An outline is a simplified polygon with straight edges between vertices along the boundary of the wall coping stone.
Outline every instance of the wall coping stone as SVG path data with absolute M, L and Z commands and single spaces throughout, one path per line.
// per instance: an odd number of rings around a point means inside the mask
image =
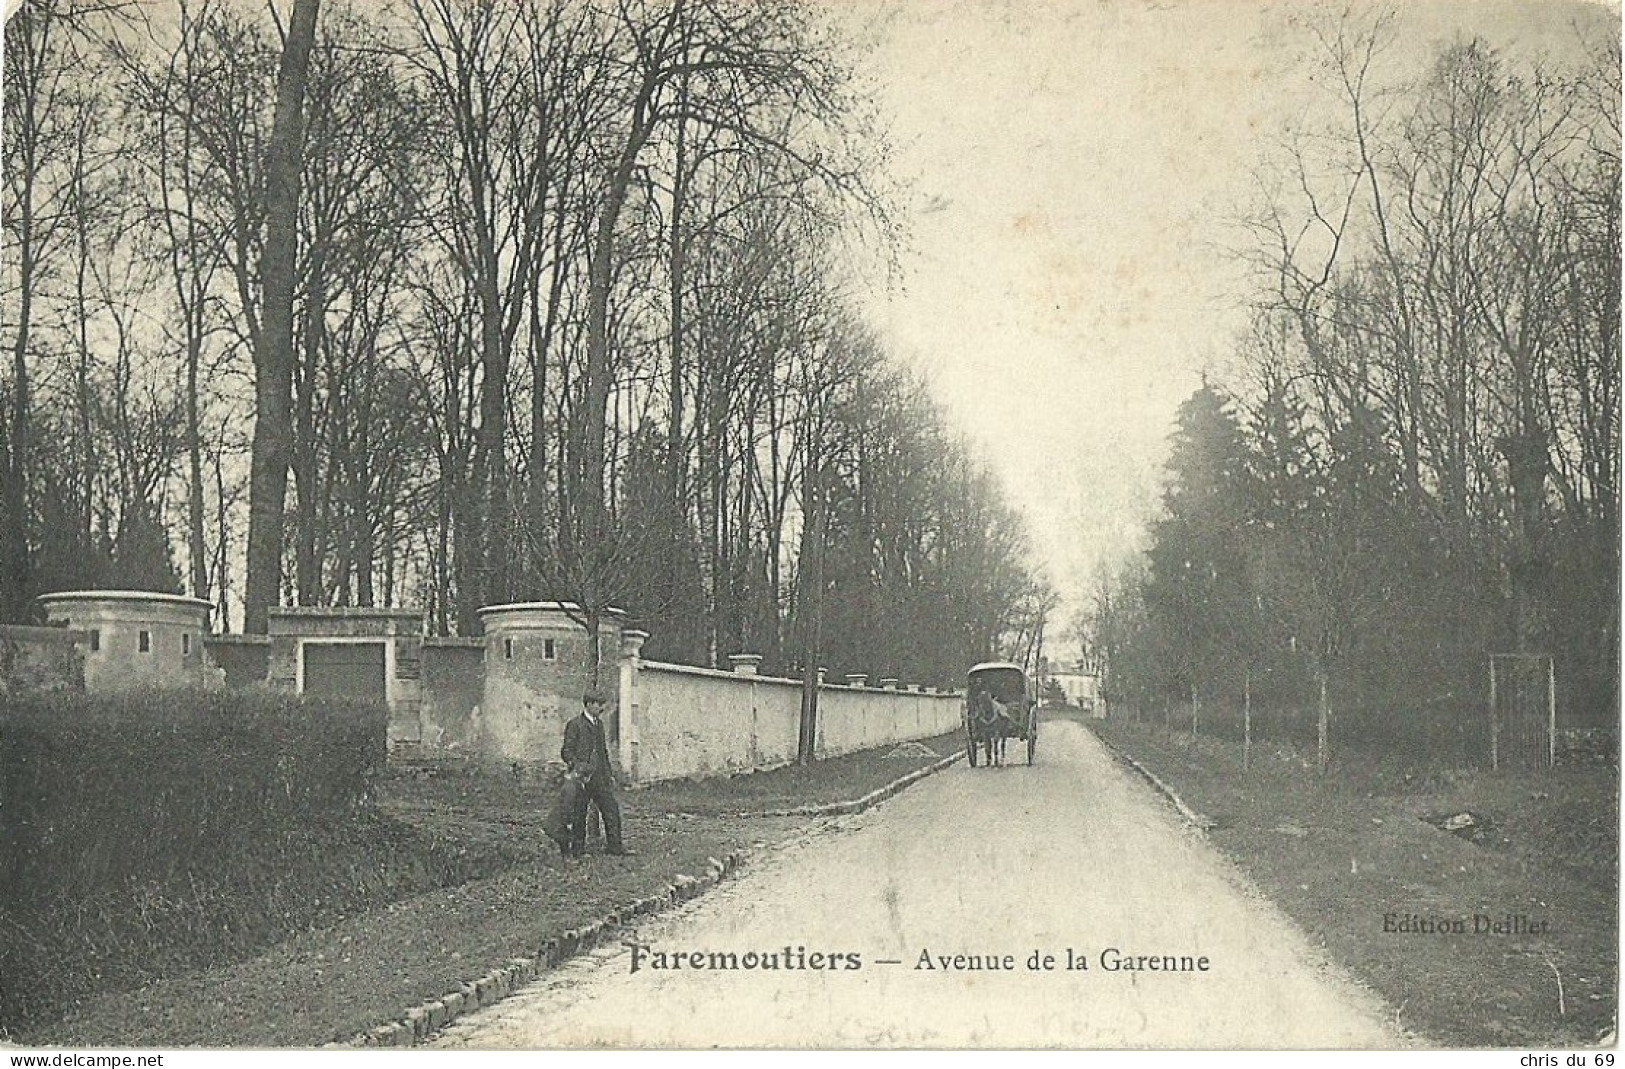
M 745 676 L 729 670 L 708 668 L 664 662 L 644 660 L 640 662 L 640 670 L 695 676 L 739 682 L 762 683 L 798 687 L 803 686 L 800 679 L 759 675 Z M 841 684 L 827 683 L 821 687 L 833 693 L 857 690 L 867 693 L 903 693 L 874 687 L 855 688 Z M 956 698 L 962 696 L 961 692 L 949 690 L 940 692 L 935 697 Z
M 274 617 L 285 617 L 306 618 L 310 617 L 341 618 L 423 620 L 423 611 L 418 609 L 347 606 L 281 606 L 268 609 L 268 615 Z
M 796 679 L 759 675 L 746 676 L 728 669 L 716 669 L 647 660 L 642 660 L 639 668 L 644 671 L 666 672 L 739 682 L 743 680 L 755 683 L 768 683 L 801 686 L 801 681 Z
M 270 637 L 265 635 L 233 633 L 227 634 L 207 634 L 203 636 L 203 642 L 207 645 L 255 646 L 269 646 L 272 641 Z

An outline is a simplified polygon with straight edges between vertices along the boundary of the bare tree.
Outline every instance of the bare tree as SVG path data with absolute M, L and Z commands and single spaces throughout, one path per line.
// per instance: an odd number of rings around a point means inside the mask
M 255 339 L 256 390 L 244 628 L 247 633 L 265 633 L 269 608 L 279 601 L 287 478 L 293 448 L 292 383 L 294 357 L 293 306 L 296 283 L 296 250 L 299 222 L 299 194 L 303 155 L 303 106 L 320 0 L 294 0 L 277 81 L 275 120 L 267 148 L 264 252 L 261 263 L 261 278 L 264 289 L 262 323 Z
M 83 50 L 79 8 L 73 3 L 36 0 L 24 5 L 9 18 L 4 43 L 5 86 L 4 111 L 5 224 L 15 258 L 7 257 L 7 290 L 15 296 L 7 302 L 15 318 L 7 323 L 9 367 L 4 415 L 0 422 L 0 611 L 8 621 L 26 620 L 30 614 L 31 581 L 28 464 L 33 444 L 31 360 L 36 359 L 33 334 L 42 287 L 59 267 L 72 218 L 69 190 L 84 94 L 75 77 Z

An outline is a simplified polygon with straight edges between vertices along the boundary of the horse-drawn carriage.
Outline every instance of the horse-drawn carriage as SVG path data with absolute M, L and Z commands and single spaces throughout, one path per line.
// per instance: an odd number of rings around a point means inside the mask
M 1008 738 L 1025 740 L 1028 765 L 1033 764 L 1038 733 L 1038 704 L 1031 684 L 1022 668 L 1012 662 L 986 662 L 972 667 L 968 672 L 963 717 L 969 764 L 977 767 L 979 753 L 986 766 L 1002 765 Z

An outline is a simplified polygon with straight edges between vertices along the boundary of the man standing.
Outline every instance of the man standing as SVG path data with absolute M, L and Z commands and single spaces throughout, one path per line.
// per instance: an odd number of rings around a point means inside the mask
M 582 789 L 577 790 L 569 843 L 565 850 L 567 856 L 581 856 L 584 852 L 588 801 L 596 803 L 603 818 L 607 855 L 625 856 L 632 853 L 623 845 L 620 810 L 614 792 L 614 775 L 608 753 L 603 717 L 606 701 L 600 692 L 591 689 L 583 697 L 584 712 L 567 723 L 561 753 L 567 776 L 573 777 Z

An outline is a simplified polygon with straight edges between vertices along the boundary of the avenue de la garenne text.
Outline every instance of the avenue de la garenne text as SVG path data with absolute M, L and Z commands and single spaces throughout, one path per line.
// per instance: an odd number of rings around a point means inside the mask
M 1109 946 L 1093 956 L 1070 948 L 1054 952 L 1037 949 L 1025 954 L 943 953 L 924 948 L 913 958 L 868 958 L 858 951 L 809 950 L 806 946 L 786 946 L 771 950 L 666 950 L 630 941 L 630 970 L 634 973 L 644 970 L 671 972 L 786 971 L 854 972 L 870 967 L 907 967 L 919 972 L 951 973 L 1080 972 L 1136 973 L 1145 972 L 1208 973 L 1213 969 L 1209 956 L 1133 953 Z

